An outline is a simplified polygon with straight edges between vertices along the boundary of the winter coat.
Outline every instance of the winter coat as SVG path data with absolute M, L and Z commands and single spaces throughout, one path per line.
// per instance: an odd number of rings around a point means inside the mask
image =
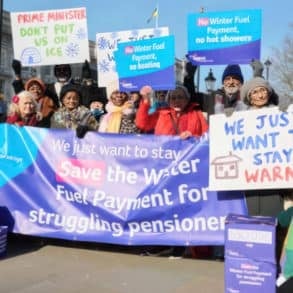
M 154 134 L 159 135 L 178 135 L 184 131 L 189 131 L 195 136 L 200 136 L 205 133 L 208 129 L 208 125 L 204 117 L 197 104 L 191 103 L 188 105 L 184 112 L 180 113 L 178 117 L 174 109 L 170 108 L 171 107 L 159 109 L 152 114 L 147 114 L 151 105 L 142 101 L 137 112 L 136 117 L 136 124 L 138 128 L 145 132 L 150 132 L 154 129 Z
M 38 113 L 35 113 L 24 119 L 20 117 L 20 116 L 16 114 L 12 114 L 7 116 L 6 122 L 10 124 L 14 124 L 20 126 L 41 126 L 40 123 L 40 119 L 37 114 Z
M 91 130 L 96 131 L 98 128 L 98 123 L 95 118 L 92 114 L 89 109 L 84 106 L 79 106 L 79 107 L 71 111 L 69 111 L 64 107 L 59 108 L 53 115 L 51 118 L 51 128 L 66 128 L 76 130 L 77 126 L 80 125 L 86 126 Z

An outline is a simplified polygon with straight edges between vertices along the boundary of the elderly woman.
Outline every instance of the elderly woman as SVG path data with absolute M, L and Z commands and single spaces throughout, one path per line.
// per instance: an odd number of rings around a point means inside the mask
M 158 109 L 153 113 L 149 114 L 149 110 L 151 105 L 152 88 L 148 86 L 144 86 L 141 90 L 142 100 L 136 115 L 136 126 L 145 132 L 154 131 L 154 134 L 161 135 L 180 135 L 181 138 L 185 139 L 192 136 L 200 136 L 208 130 L 208 125 L 198 105 L 190 102 L 190 96 L 186 88 L 182 86 L 177 86 L 175 89 L 168 92 L 167 97 L 168 107 Z
M 6 122 L 10 124 L 14 124 L 20 126 L 40 126 L 40 121 L 42 117 L 40 113 L 37 113 L 37 104 L 34 97 L 30 92 L 26 91 L 23 91 L 16 95 L 12 98 L 11 104 L 9 106 Z
M 244 84 L 241 89 L 241 99 L 250 107 L 247 109 L 257 109 L 265 107 L 269 107 L 273 106 L 278 105 L 278 97 L 271 86 L 270 85 L 266 80 L 260 77 L 255 77 L 245 83 Z
M 140 131 L 136 126 L 134 121 L 135 119 L 136 110 L 133 101 L 129 100 L 128 95 L 117 90 L 114 90 L 110 96 L 109 102 L 106 105 L 106 109 L 107 113 L 101 117 L 101 122 L 99 130 L 100 132 L 117 133 L 124 134 L 139 133 Z
M 53 115 L 51 118 L 51 128 L 66 128 L 76 130 L 76 133 L 79 138 L 85 137 L 84 136 L 88 130 L 97 131 L 99 125 L 97 121 L 89 109 L 82 105 L 80 105 L 81 95 L 77 87 L 73 85 L 69 84 L 63 87 L 60 94 L 60 98 L 62 105 Z
M 43 116 L 41 123 L 43 127 L 50 127 L 50 119 L 53 114 L 57 109 L 57 107 L 54 103 L 54 102 L 50 97 L 45 94 L 46 88 L 45 84 L 40 79 L 36 78 L 30 78 L 25 84 L 25 89 L 33 94 L 37 103 L 38 108 L 38 111 L 42 113 L 42 118 Z

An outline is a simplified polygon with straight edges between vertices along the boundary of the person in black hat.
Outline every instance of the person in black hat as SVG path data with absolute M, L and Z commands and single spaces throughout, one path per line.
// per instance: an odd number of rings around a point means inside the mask
M 47 95 L 52 97 L 52 98 L 58 106 L 61 106 L 60 94 L 63 87 L 64 86 L 70 83 L 72 73 L 71 66 L 68 64 L 59 64 L 54 66 L 54 75 L 56 79 L 56 82 L 47 84 Z
M 98 87 L 97 83 L 95 81 L 92 76 L 92 73 L 89 62 L 86 59 L 82 67 L 81 81 L 79 85 L 79 88 L 82 95 L 81 104 L 90 109 L 97 109 L 95 108 L 103 109 L 108 101 L 106 93 L 106 88 L 104 87 Z M 92 102 L 96 102 L 91 105 Z
M 97 131 L 99 125 L 95 118 L 92 114 L 90 110 L 84 106 L 80 104 L 81 98 L 81 94 L 78 86 L 71 84 L 63 86 L 60 95 L 60 99 L 62 106 L 55 112 L 51 118 L 51 128 L 65 128 L 69 129 L 76 130 L 77 137 L 82 138 L 86 133 L 89 130 Z

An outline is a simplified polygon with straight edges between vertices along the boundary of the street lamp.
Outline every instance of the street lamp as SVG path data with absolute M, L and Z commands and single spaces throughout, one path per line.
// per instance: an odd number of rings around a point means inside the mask
M 269 69 L 272 64 L 272 63 L 269 59 L 269 57 L 264 63 L 264 64 L 266 68 L 266 79 L 268 82 L 269 78 Z
M 210 69 L 210 70 L 207 77 L 205 79 L 206 88 L 209 93 L 213 92 L 215 88 L 216 78 L 214 77 L 212 69 Z

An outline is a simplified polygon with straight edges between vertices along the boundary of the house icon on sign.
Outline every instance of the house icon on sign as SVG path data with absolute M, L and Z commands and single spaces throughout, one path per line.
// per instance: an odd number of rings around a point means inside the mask
M 213 160 L 212 159 L 211 165 L 215 165 L 215 178 L 218 179 L 235 179 L 239 177 L 239 162 L 243 160 L 242 159 L 236 155 L 235 155 L 230 152 L 229 155 L 225 156 L 221 156 L 217 157 Z

